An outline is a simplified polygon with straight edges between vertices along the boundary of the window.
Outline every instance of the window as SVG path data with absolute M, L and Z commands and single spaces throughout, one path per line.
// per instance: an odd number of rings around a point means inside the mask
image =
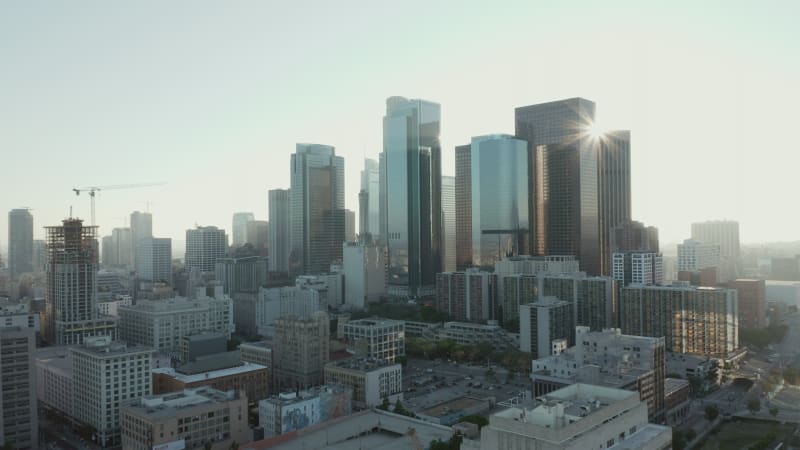
M 609 448 L 613 446 L 615 441 L 613 438 L 608 441 L 606 447 Z

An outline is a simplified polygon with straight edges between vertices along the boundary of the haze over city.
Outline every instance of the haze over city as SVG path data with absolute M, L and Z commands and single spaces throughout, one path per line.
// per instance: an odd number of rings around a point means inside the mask
M 364 157 L 376 158 L 382 147 L 382 120 L 386 98 L 397 94 L 441 103 L 443 174 L 454 174 L 453 148 L 486 133 L 514 133 L 514 107 L 579 96 L 597 102 L 598 125 L 609 129 L 631 129 L 633 217 L 659 229 L 663 243 L 676 242 L 688 237 L 690 222 L 726 218 L 740 221 L 742 242 L 797 241 L 797 213 L 786 197 L 795 190 L 797 164 L 796 105 L 800 104 L 800 51 L 795 20 L 799 12 L 797 2 L 687 2 L 656 6 L 636 2 L 548 4 L 524 1 L 493 4 L 454 2 L 358 2 L 332 3 L 307 2 L 226 4 L 211 2 L 60 3 L 52 2 L 5 2 L 0 8 L 0 99 L 0 138 L 7 188 L 0 198 L 0 210 L 33 207 L 36 237 L 68 215 L 89 218 L 89 198 L 74 196 L 73 187 L 164 181 L 167 185 L 97 194 L 97 222 L 103 235 L 123 225 L 131 210 L 152 211 L 155 234 L 182 241 L 195 224 L 230 228 L 232 212 L 249 211 L 266 221 L 268 189 L 289 187 L 289 157 L 298 141 L 333 145 L 346 164 L 346 208 L 358 211 L 358 183 Z M 0 214 L 0 229 L 5 234 L 8 218 Z

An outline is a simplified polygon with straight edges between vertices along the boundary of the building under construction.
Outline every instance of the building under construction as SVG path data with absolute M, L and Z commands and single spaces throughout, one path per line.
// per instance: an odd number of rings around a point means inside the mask
M 99 315 L 96 306 L 98 261 L 97 226 L 84 226 L 82 220 L 74 218 L 64 219 L 62 226 L 46 227 L 46 242 L 48 255 L 45 330 L 45 340 L 54 345 L 81 345 L 85 337 L 94 336 L 111 336 L 116 339 L 116 318 Z

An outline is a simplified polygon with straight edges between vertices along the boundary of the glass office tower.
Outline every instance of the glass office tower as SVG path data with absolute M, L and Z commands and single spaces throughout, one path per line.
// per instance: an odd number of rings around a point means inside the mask
M 386 243 L 388 254 L 387 275 L 390 294 L 414 296 L 433 294 L 435 287 L 435 274 L 441 270 L 442 227 L 441 182 L 440 105 L 425 100 L 390 97 L 387 101 L 387 110 L 383 120 L 384 146 L 380 159 L 381 201 L 381 236 Z
M 470 167 L 457 170 L 457 174 L 464 176 L 469 171 L 469 183 L 462 192 L 468 199 L 460 199 L 462 204 L 469 203 L 471 215 L 467 218 L 471 223 L 469 240 L 462 239 L 462 245 L 470 245 L 470 265 L 488 269 L 494 267 L 494 262 L 506 256 L 514 256 L 527 253 L 529 246 L 528 152 L 527 142 L 509 135 L 488 135 L 473 138 L 469 150 L 469 159 L 465 158 L 463 154 L 458 159 L 462 166 L 468 162 Z
M 334 147 L 326 145 L 312 144 L 297 144 L 295 154 L 291 155 L 291 188 L 289 193 L 290 205 L 290 240 L 289 271 L 291 276 L 303 274 L 316 274 L 328 272 L 332 262 L 342 260 L 342 244 L 345 239 L 344 185 L 344 161 L 342 157 L 336 156 Z

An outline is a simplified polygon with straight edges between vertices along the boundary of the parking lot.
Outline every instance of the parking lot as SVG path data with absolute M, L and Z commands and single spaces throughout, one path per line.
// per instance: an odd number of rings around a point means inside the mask
M 458 364 L 444 360 L 425 360 L 409 359 L 408 363 L 404 372 L 404 406 L 411 411 L 418 412 L 445 401 L 465 395 L 475 396 L 481 398 L 494 397 L 496 403 L 505 402 L 512 398 L 520 395 L 521 391 L 530 391 L 530 381 L 525 375 L 516 374 L 509 378 L 507 371 L 501 367 Z

